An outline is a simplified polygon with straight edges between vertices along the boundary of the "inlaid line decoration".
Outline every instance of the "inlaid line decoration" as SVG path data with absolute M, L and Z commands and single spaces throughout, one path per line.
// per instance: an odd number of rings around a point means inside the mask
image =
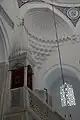
M 75 28 L 80 18 L 80 7 L 65 7 L 59 6 L 55 6 L 58 10 L 64 14 L 72 23 L 74 26 Z

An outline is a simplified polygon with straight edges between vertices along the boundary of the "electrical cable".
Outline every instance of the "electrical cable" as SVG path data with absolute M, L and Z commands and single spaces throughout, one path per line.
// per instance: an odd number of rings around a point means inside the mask
M 63 84 L 63 86 L 65 82 L 64 79 L 63 71 L 62 64 L 61 55 L 60 51 L 59 40 L 57 32 L 57 28 L 55 16 L 54 10 L 54 6 L 52 4 L 53 12 L 54 23 L 56 35 L 56 39 L 58 52 L 60 65 L 61 73 Z
M 64 87 L 65 96 L 66 100 L 66 104 L 67 104 L 67 100 L 65 88 L 67 88 L 65 86 L 65 82 L 64 77 L 62 65 L 61 54 L 60 50 L 59 41 L 57 30 L 56 18 L 55 17 L 54 7 L 51 3 L 51 5 L 53 9 L 53 15 L 55 28 L 56 35 L 56 39 L 58 51 L 59 59 L 61 72 L 62 80 Z M 68 105 L 66 106 L 67 110 L 67 111 L 71 120 L 72 120 L 72 117 L 68 110 Z

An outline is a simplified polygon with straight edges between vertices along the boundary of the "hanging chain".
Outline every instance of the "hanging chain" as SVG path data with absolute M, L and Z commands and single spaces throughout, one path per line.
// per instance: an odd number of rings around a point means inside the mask
M 52 6 L 53 10 L 54 25 L 55 27 L 56 39 L 57 45 L 59 58 L 60 65 L 61 73 L 63 84 L 64 86 L 64 78 L 62 65 L 61 55 L 60 51 L 59 40 L 57 32 L 57 26 L 55 16 L 54 10 L 54 6 Z
M 59 41 L 57 30 L 56 18 L 55 17 L 54 7 L 51 3 L 51 5 L 53 9 L 53 13 L 54 23 L 56 36 L 56 40 L 58 51 L 59 58 L 60 66 L 61 73 L 63 85 L 64 85 L 64 91 L 65 93 L 66 103 L 67 105 L 67 102 L 66 92 L 65 87 L 66 89 L 65 85 L 64 75 L 63 72 L 62 63 L 60 50 Z M 72 117 L 68 110 L 68 104 L 66 107 L 67 109 L 69 119 L 68 117 L 68 119 L 72 120 Z

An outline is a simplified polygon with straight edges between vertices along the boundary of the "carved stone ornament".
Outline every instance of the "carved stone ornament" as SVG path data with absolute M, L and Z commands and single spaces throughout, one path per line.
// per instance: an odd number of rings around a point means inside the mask
M 67 12 L 67 16 L 71 19 L 77 19 L 80 15 L 80 13 L 78 9 L 76 8 L 69 8 Z
M 58 6 L 54 6 L 67 17 L 68 17 L 68 18 L 72 23 L 74 26 L 75 28 L 79 20 L 80 16 L 80 7 L 66 7 Z

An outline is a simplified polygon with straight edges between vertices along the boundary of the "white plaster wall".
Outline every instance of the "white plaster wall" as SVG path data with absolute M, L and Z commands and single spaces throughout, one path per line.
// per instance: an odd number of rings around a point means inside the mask
M 6 61 L 5 60 L 5 51 L 4 44 L 3 43 L 1 33 L 0 35 L 0 62 Z
M 0 98 L 1 100 L 1 96 L 3 92 L 2 92 L 5 87 L 4 84 L 7 79 L 7 75 L 6 77 L 8 71 L 8 67 L 6 63 L 4 62 L 0 62 Z M 6 78 L 6 79 L 5 80 L 5 78 Z
M 13 49 L 21 48 L 22 49 L 29 50 L 28 47 L 28 41 L 26 32 L 23 26 L 18 26 L 20 27 L 16 27 L 13 32 L 12 34 L 11 43 L 11 49 L 10 53 L 11 53 Z
M 80 51 L 79 53 L 80 49 L 80 43 L 73 44 L 70 42 L 68 43 L 63 44 L 65 45 L 60 46 L 61 56 L 62 60 L 62 64 L 67 64 L 77 68 L 79 70 L 80 70 L 80 66 L 79 62 L 80 58 Z M 59 64 L 58 52 L 56 51 L 54 51 L 52 55 L 53 56 L 50 56 L 46 62 L 44 64 L 41 70 L 37 72 L 37 77 L 38 75 L 37 79 L 38 77 L 38 86 L 36 86 L 40 89 L 43 89 L 45 85 L 44 84 L 43 80 L 44 74 L 46 74 L 49 69 L 53 67 L 51 66 L 57 65 L 55 64 Z M 80 78 L 80 74 L 78 77 Z
M 1 3 L 2 6 L 6 12 L 15 24 L 17 17 L 19 14 L 19 9 L 17 3 L 17 1 L 15 0 L 3 0 Z
M 14 40 L 12 39 L 13 35 L 16 30 L 15 31 L 17 24 L 18 26 L 20 21 L 18 20 L 19 16 L 20 16 L 19 11 L 18 5 L 16 0 L 3 0 L 1 3 L 2 6 L 8 15 L 14 23 L 14 27 L 13 31 L 12 29 L 3 18 L 1 15 L 0 18 L 1 18 L 7 33 L 8 37 L 8 43 L 9 41 L 8 45 L 9 44 L 8 48 L 9 47 L 8 49 L 9 51 L 8 50 L 9 54 L 8 54 L 9 56 L 12 46 Z M 12 40 L 13 40 L 13 41 L 12 42 Z
M 4 67 L 3 66 L 1 67 L 0 65 L 0 98 L 1 100 L 1 95 L 3 86 L 4 80 Z M 4 64 L 2 63 L 0 63 L 0 64 Z
M 68 107 L 68 110 L 66 107 L 62 108 L 60 98 L 60 86 L 62 85 L 62 81 L 61 78 L 59 78 L 55 81 L 56 82 L 52 84 L 51 93 L 52 97 L 53 101 L 52 99 L 53 109 L 55 109 L 61 116 L 65 117 L 64 116 L 66 112 L 67 118 L 69 113 L 70 114 L 72 115 L 72 120 L 80 120 L 80 98 L 79 94 L 80 90 L 80 81 L 77 81 L 79 80 L 75 77 L 70 76 L 66 76 L 65 78 L 65 82 L 66 81 L 73 86 L 76 103 L 76 106 Z
M 2 94 L 5 87 L 4 86 L 4 81 L 7 80 L 7 77 L 5 75 L 5 70 L 7 73 L 5 66 L 5 62 L 8 62 L 8 53 L 6 52 L 10 52 L 6 50 L 9 50 L 8 46 L 9 48 L 9 44 L 7 40 L 7 37 L 5 29 L 4 20 L 3 22 L 1 15 L 0 17 L 0 25 L 2 32 L 0 30 L 0 108 L 2 104 L 1 101 L 2 100 L 3 102 L 2 97 L 3 99 L 2 95 L 4 94 Z M 6 79 L 4 78 L 6 77 Z
M 0 33 L 0 108 L 2 104 L 1 102 L 2 96 L 2 95 L 4 87 L 5 75 L 5 47 L 3 41 L 3 39 Z
M 6 46 L 5 47 L 7 56 L 5 57 L 8 57 L 11 49 L 11 40 L 13 32 L 13 31 L 3 18 L 4 17 L 0 16 L 0 23 L 2 31 L 4 35 L 5 40 L 4 41 L 4 42 Z

